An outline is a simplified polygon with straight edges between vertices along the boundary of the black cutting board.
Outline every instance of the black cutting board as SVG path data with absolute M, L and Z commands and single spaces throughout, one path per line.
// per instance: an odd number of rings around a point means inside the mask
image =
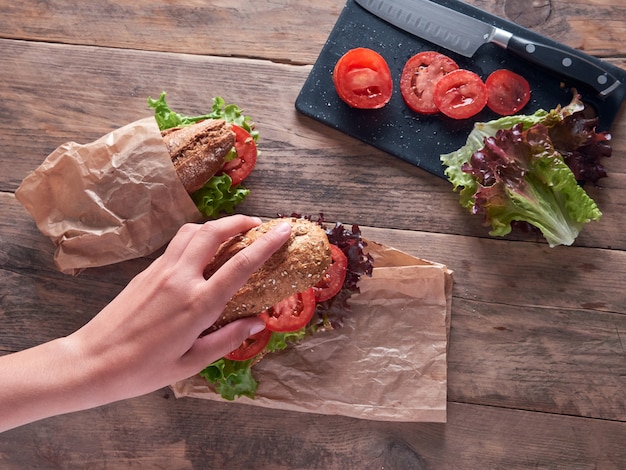
M 596 100 L 594 91 L 577 82 L 566 79 L 522 60 L 492 44 L 483 45 L 471 60 L 443 49 L 397 28 L 365 10 L 352 0 L 348 1 L 297 98 L 295 105 L 299 112 L 439 176 L 444 178 L 440 155 L 462 147 L 475 122 L 488 121 L 500 117 L 486 108 L 472 119 L 454 121 L 442 115 L 420 115 L 410 110 L 404 103 L 399 88 L 399 79 L 405 63 L 411 56 L 422 51 L 433 50 L 449 55 L 459 66 L 477 72 L 484 80 L 493 70 L 505 68 L 524 76 L 531 86 L 531 101 L 520 113 L 529 115 L 539 109 L 549 110 L 569 103 L 573 96 L 571 88 L 576 88 L 586 102 L 595 108 L 600 118 L 600 130 L 609 130 L 624 98 L 623 93 L 606 101 Z M 346 52 L 354 47 L 367 47 L 379 52 L 388 62 L 394 82 L 393 96 L 386 106 L 377 110 L 361 110 L 350 108 L 336 94 L 332 80 L 332 71 L 338 59 Z M 457 0 L 437 0 L 436 2 L 512 32 L 535 38 L 549 44 L 558 43 Z M 607 64 L 611 71 L 622 83 L 626 83 L 626 71 Z

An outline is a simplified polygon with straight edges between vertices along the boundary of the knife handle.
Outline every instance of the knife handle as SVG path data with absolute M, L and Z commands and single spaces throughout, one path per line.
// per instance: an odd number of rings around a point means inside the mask
M 520 57 L 568 77 L 584 83 L 597 91 L 599 98 L 604 99 L 623 85 L 613 76 L 599 64 L 588 57 L 566 50 L 522 38 L 518 36 L 512 35 L 506 44 L 506 48 Z

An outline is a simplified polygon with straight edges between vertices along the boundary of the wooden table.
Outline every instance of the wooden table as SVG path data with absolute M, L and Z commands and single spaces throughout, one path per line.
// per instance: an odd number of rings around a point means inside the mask
M 84 412 L 47 419 L 0 435 L 0 468 L 261 468 L 284 469 L 535 468 L 598 469 L 624 468 L 626 460 L 626 242 L 624 227 L 626 200 L 626 118 L 619 116 L 612 130 L 614 151 L 602 189 L 588 188 L 604 214 L 601 221 L 587 225 L 573 247 L 548 248 L 547 244 L 514 237 L 491 239 L 479 220 L 463 211 L 449 183 L 296 113 L 293 103 L 345 3 L 341 0 L 209 1 L 159 1 L 55 2 L 1 0 L 0 31 L 0 354 L 11 353 L 74 331 L 96 314 L 151 259 L 141 259 L 87 271 L 76 277 L 59 274 L 52 262 L 53 247 L 13 195 L 21 180 L 59 145 L 68 140 L 88 142 L 117 127 L 150 114 L 145 99 L 167 89 L 171 107 L 190 114 L 204 111 L 215 94 L 236 102 L 257 121 L 263 154 L 248 184 L 253 194 L 239 210 L 268 218 L 280 212 L 325 213 L 326 218 L 371 227 L 379 241 L 426 259 L 444 263 L 455 271 L 448 373 L 448 423 L 388 423 L 290 412 L 192 399 L 175 399 L 167 388 L 146 396 Z M 568 1 L 470 0 L 472 4 L 625 68 L 626 7 L 623 0 Z

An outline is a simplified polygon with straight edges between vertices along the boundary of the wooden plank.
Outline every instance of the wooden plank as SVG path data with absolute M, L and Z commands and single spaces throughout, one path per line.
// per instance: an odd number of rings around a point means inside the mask
M 288 9 L 271 1 L 249 2 L 235 0 L 228 2 L 189 2 L 174 4 L 163 0 L 157 1 L 139 0 L 131 4 L 118 0 L 99 5 L 77 4 L 71 1 L 43 2 L 32 0 L 17 2 L 2 0 L 0 6 L 3 14 L 0 18 L 0 36 L 7 38 L 69 43 L 76 43 L 78 37 L 81 44 L 123 48 L 211 55 L 260 58 L 283 62 L 313 63 L 320 51 L 345 4 L 345 0 L 323 0 L 316 2 L 297 0 L 290 3 Z M 622 19 L 623 5 L 620 0 L 573 3 L 567 0 L 557 0 L 527 4 L 516 2 L 477 0 L 468 0 L 467 3 L 594 55 L 608 57 L 620 55 L 625 29 Z M 232 33 L 233 24 L 238 25 L 237 35 Z
M 198 468 L 319 469 L 374 468 L 397 469 L 423 468 L 508 468 L 619 469 L 626 459 L 626 423 L 450 403 L 448 424 L 388 423 L 270 410 L 235 404 L 222 404 L 193 399 L 175 400 L 165 389 L 147 396 L 83 412 L 53 418 L 4 433 L 0 441 L 0 464 L 3 469 L 125 467 L 184 469 Z M 248 435 L 257 437 L 251 441 L 241 437 Z
M 196 54 L 260 58 L 290 63 L 295 58 L 302 63 L 313 63 L 345 3 L 340 0 L 323 0 L 316 2 L 298 1 L 297 5 L 284 8 L 281 4 L 268 1 L 250 2 L 239 0 L 224 2 L 188 2 L 175 4 L 165 1 L 152 2 L 143 0 L 131 3 L 115 1 L 97 5 L 79 5 L 64 1 L 44 4 L 33 1 L 24 2 L 18 5 L 5 1 L 0 2 L 3 13 L 0 23 L 0 31 L 3 37 L 22 39 L 72 43 L 79 36 L 82 44 L 134 49 L 153 50 Z M 233 25 L 237 25 L 237 30 L 233 32 Z
M 207 111 L 214 94 L 236 102 L 254 119 L 261 134 L 259 164 L 246 184 L 253 192 L 241 209 L 247 213 L 268 217 L 288 212 L 313 213 L 324 212 L 330 219 L 356 222 L 365 225 L 487 237 L 487 231 L 481 220 L 462 209 L 449 183 L 298 114 L 293 107 L 297 95 L 310 69 L 266 62 L 107 49 L 99 48 L 96 55 L 91 47 L 42 44 L 0 40 L 0 60 L 5 64 L 0 94 L 3 104 L 0 120 L 0 166 L 0 191 L 14 191 L 26 175 L 40 164 L 47 154 L 66 141 L 88 142 L 133 120 L 150 115 L 145 99 L 167 89 L 171 107 L 181 112 L 191 114 Z M 626 248 L 626 242 L 617 223 L 626 208 L 626 160 L 618 157 L 626 148 L 626 121 L 621 120 L 614 139 L 615 157 L 607 160 L 610 177 L 603 180 L 604 189 L 588 188 L 604 214 L 601 221 L 588 224 L 577 241 L 577 245 L 621 249 Z M 74 81 L 68 82 L 58 70 L 71 70 Z M 515 234 L 508 239 L 529 239 L 524 235 Z M 294 188 L 298 188 L 298 198 L 292 198 Z
M 595 417 L 626 422 L 626 352 L 623 341 L 626 330 L 626 315 L 575 310 L 550 309 L 525 306 L 521 307 L 470 301 L 455 298 L 448 356 L 449 400 L 577 416 Z
M 420 232 L 394 230 L 393 232 L 364 226 L 363 233 L 372 240 L 380 241 L 417 256 L 445 264 L 455 272 L 454 297 L 507 306 L 535 306 L 539 307 L 613 312 L 622 314 L 626 313 L 626 294 L 623 288 L 623 281 L 626 277 L 626 253 L 622 251 L 571 247 L 548 248 L 544 245 L 472 238 Z

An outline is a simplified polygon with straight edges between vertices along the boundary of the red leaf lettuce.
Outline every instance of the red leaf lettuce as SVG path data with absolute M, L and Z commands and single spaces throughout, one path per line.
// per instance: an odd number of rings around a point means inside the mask
M 456 190 L 460 188 L 460 204 L 474 214 L 481 214 L 491 228 L 490 235 L 503 236 L 511 232 L 513 224 L 529 224 L 539 229 L 550 245 L 571 245 L 585 223 L 601 218 L 601 211 L 581 186 L 587 181 L 596 184 L 606 173 L 599 160 L 611 155 L 610 134 L 596 132 L 597 119 L 585 116 L 585 107 L 576 95 L 570 105 L 547 112 L 541 110 L 532 115 L 510 116 L 486 123 L 477 123 L 468 138 L 466 145 L 457 151 L 441 156 L 441 160 L 447 166 L 445 174 Z

